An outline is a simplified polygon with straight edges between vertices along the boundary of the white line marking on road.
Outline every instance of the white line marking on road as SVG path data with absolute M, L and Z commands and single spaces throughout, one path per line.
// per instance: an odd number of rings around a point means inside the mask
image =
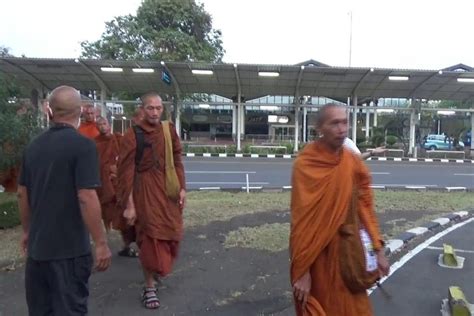
M 455 249 L 453 250 L 457 253 L 467 253 L 474 254 L 474 251 L 472 250 L 465 250 L 459 249 Z M 427 247 L 426 248 L 426 249 L 435 250 L 441 250 L 442 252 L 443 248 L 444 247 L 429 246 Z
M 231 184 L 244 185 L 247 183 L 245 182 L 186 182 L 186 184 Z M 261 184 L 270 184 L 267 182 L 250 182 L 250 184 L 256 184 L 254 185 Z
M 466 222 L 459 223 L 455 225 L 450 227 L 434 236 L 430 238 L 409 252 L 398 261 L 393 264 L 390 268 L 390 272 L 389 275 L 381 279 L 379 282 L 381 284 L 387 280 L 391 276 L 399 269 L 402 267 L 410 260 L 431 244 L 443 237 L 449 233 L 461 227 L 474 221 L 474 217 L 470 219 L 465 221 Z M 369 295 L 376 289 L 376 285 L 367 291 Z
M 199 188 L 199 190 L 219 190 L 222 188 L 218 187 L 203 187 Z
M 456 173 L 453 175 L 458 176 L 474 176 L 474 174 L 462 173 Z
M 419 184 L 372 184 L 375 186 L 383 186 L 400 187 L 405 187 L 409 186 L 414 187 L 412 186 L 419 187 L 417 186 L 424 187 L 438 187 L 438 185 Z
M 187 171 L 184 173 L 197 174 L 221 174 L 219 173 L 228 174 L 256 174 L 256 172 L 254 171 Z

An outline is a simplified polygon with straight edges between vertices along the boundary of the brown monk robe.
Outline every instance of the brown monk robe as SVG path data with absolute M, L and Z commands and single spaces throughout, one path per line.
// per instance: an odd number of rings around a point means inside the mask
M 185 184 L 184 169 L 181 159 L 181 145 L 173 124 L 169 125 L 172 139 L 174 163 L 178 179 L 181 187 L 179 200 L 175 201 L 168 198 L 165 188 L 165 140 L 163 130 L 163 126 L 160 121 L 163 110 L 161 98 L 155 93 L 149 93 L 142 97 L 144 113 L 144 119 L 137 124 L 143 131 L 144 141 L 152 146 L 145 147 L 138 167 L 135 166 L 136 146 L 136 136 L 133 128 L 129 129 L 124 136 L 121 143 L 118 168 L 118 186 L 117 197 L 120 208 L 125 210 L 124 215 L 131 223 L 136 223 L 137 240 L 140 250 L 140 260 L 145 274 L 145 288 L 143 294 L 143 303 L 146 308 L 153 309 L 159 307 L 159 301 L 156 295 L 154 275 L 165 276 L 170 273 L 178 252 L 178 247 L 183 235 L 183 226 L 182 211 L 184 206 L 185 192 Z
M 134 249 L 130 248 L 130 244 L 135 241 L 135 228 L 126 224 L 125 220 L 122 215 L 118 210 L 117 206 L 116 193 L 117 166 L 120 144 L 122 135 L 118 134 L 111 134 L 110 130 L 110 126 L 107 120 L 101 116 L 96 119 L 97 127 L 101 134 L 95 138 L 99 159 L 101 180 L 102 186 L 96 190 L 101 204 L 103 222 L 108 232 L 112 228 L 120 230 L 124 244 L 123 248 L 119 253 L 121 256 L 136 257 L 137 255 Z
M 347 132 L 347 119 L 344 108 L 331 104 L 322 108 L 318 120 L 322 137 L 317 141 L 306 146 L 294 163 L 292 179 L 290 251 L 291 259 L 291 281 L 294 291 L 296 312 L 298 316 L 367 316 L 372 315 L 372 310 L 366 291 L 354 294 L 348 290 L 341 276 L 339 261 L 340 257 L 339 250 L 340 236 L 337 231 L 345 221 L 351 200 L 354 183 L 358 186 L 359 217 L 368 234 L 377 253 L 377 262 L 381 274 L 388 274 L 388 263 L 383 255 L 381 238 L 374 210 L 369 171 L 360 158 L 342 146 Z
M 0 172 L 0 183 L 4 188 L 4 192 L 12 193 L 16 193 L 17 191 L 18 167 L 13 167 L 3 172 Z
M 96 116 L 94 107 L 90 104 L 88 104 L 83 107 L 83 114 L 84 120 L 80 125 L 78 129 L 79 133 L 86 137 L 90 138 L 91 139 L 95 139 L 100 134 L 95 122 L 95 116 Z

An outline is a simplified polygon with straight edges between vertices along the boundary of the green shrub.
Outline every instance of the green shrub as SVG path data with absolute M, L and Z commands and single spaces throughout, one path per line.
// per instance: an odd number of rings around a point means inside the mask
M 16 199 L 14 194 L 0 193 L 0 229 L 11 228 L 20 225 L 20 218 L 18 206 Z
M 395 144 L 397 141 L 397 137 L 392 135 L 388 135 L 386 139 L 386 141 L 387 145 L 391 147 L 391 146 L 395 145 Z
M 374 148 L 375 147 L 380 147 L 383 143 L 385 138 L 383 134 L 376 134 L 371 137 L 371 142 Z

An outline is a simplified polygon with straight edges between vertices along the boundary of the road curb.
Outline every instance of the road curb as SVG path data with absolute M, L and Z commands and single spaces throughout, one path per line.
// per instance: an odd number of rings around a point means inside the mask
M 461 211 L 452 213 L 425 223 L 417 227 L 408 230 L 398 235 L 396 238 L 388 240 L 385 250 L 385 254 L 389 256 L 400 251 L 407 246 L 407 244 L 417 237 L 425 235 L 429 233 L 442 227 L 446 227 L 456 222 L 464 221 L 469 218 L 473 215 L 473 211 Z
M 183 156 L 188 157 L 223 158 L 273 158 L 292 159 L 296 158 L 297 154 L 261 154 L 239 153 L 183 153 Z M 432 158 L 412 158 L 380 157 L 371 157 L 366 160 L 371 161 L 380 161 L 403 162 L 430 162 L 453 163 L 469 163 L 474 164 L 474 160 L 470 159 L 454 159 Z
M 453 187 L 438 187 L 416 186 L 388 186 L 371 186 L 372 190 L 393 191 L 418 191 L 423 192 L 427 191 L 438 192 L 452 193 L 459 192 L 474 192 L 474 188 L 460 187 L 456 187 L 454 190 Z M 247 187 L 231 188 L 224 188 L 216 186 L 206 186 L 208 187 L 203 187 L 188 189 L 188 191 L 209 191 L 234 192 L 245 192 Z M 292 187 L 291 186 L 273 187 L 251 186 L 248 191 L 255 192 L 274 192 L 278 193 L 282 192 L 291 191 Z

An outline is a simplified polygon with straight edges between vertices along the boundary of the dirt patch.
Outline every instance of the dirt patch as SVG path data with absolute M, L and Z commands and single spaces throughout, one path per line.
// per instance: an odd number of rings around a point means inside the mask
M 288 248 L 290 225 L 289 223 L 275 223 L 271 224 L 266 224 L 255 227 L 241 227 L 237 230 L 232 231 L 227 234 L 224 245 L 227 248 L 237 247 L 252 248 L 259 250 L 266 250 L 272 252 L 277 252 Z

